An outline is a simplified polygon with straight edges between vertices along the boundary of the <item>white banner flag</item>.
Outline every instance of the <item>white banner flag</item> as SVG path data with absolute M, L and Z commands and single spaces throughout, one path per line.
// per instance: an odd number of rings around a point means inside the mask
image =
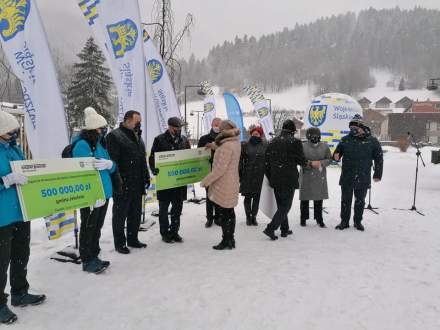
M 204 129 L 205 132 L 209 132 L 211 129 L 211 125 L 213 120 L 216 116 L 216 110 L 215 97 L 214 92 L 209 82 L 205 81 L 201 83 L 201 88 L 202 92 L 206 95 L 204 101 L 204 113 L 203 117 Z
M 254 109 L 259 119 L 267 140 L 270 140 L 273 136 L 275 132 L 274 131 L 273 120 L 269 102 L 264 96 L 261 90 L 255 86 L 249 86 L 244 88 L 244 89 L 254 105 Z
M 106 55 L 118 93 L 119 103 L 118 119 L 121 123 L 126 112 L 130 110 L 134 110 L 142 113 L 144 133 L 146 129 L 145 121 L 146 89 L 144 67 L 144 57 L 142 41 L 142 32 L 139 7 L 137 0 L 108 0 L 104 1 L 96 0 L 78 0 L 83 14 L 91 28 L 96 39 L 101 48 Z
M 20 80 L 23 93 L 25 112 L 25 123 L 27 138 L 32 154 L 34 158 L 50 158 L 59 157 L 63 149 L 68 143 L 68 136 L 64 109 L 55 69 L 47 42 L 46 35 L 40 17 L 36 2 L 29 0 L 9 0 L 0 2 L 0 37 L 3 49 L 14 73 Z
M 147 84 L 150 84 L 153 95 L 154 108 L 147 108 L 147 111 L 156 111 L 159 122 L 160 133 L 164 133 L 168 128 L 168 124 L 167 122 L 170 117 L 176 117 L 181 118 L 180 111 L 172 84 L 162 59 L 148 33 L 144 30 L 143 34 L 144 44 L 144 49 L 146 72 L 146 78 Z M 147 85 L 147 94 L 149 90 Z M 150 122 L 148 127 L 150 128 Z

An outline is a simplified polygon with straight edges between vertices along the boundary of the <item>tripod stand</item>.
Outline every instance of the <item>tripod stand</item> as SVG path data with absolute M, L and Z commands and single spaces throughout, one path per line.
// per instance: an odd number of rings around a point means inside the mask
M 422 216 L 426 216 L 425 215 L 417 209 L 416 205 L 417 189 L 418 183 L 419 163 L 421 160 L 423 167 L 426 167 L 425 163 L 423 159 L 419 144 L 415 142 L 415 139 L 413 135 L 409 131 L 408 133 L 408 138 L 411 139 L 412 143 L 415 147 L 417 151 L 416 152 L 417 159 L 416 164 L 416 173 L 415 178 L 414 189 L 413 204 L 409 211 L 413 211 L 417 213 Z M 404 209 L 398 209 L 401 210 L 406 210 Z
M 369 200 L 368 204 L 365 208 L 365 210 L 369 210 L 377 215 L 380 214 L 375 210 L 379 209 L 376 207 L 372 207 L 371 202 L 371 187 L 370 185 L 369 192 Z

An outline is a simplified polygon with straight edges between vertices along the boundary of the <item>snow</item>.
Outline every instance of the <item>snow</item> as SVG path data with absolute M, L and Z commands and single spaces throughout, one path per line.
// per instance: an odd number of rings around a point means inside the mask
M 364 223 L 367 231 L 361 233 L 352 228 L 342 232 L 332 229 L 339 221 L 340 190 L 338 184 L 339 168 L 329 168 L 330 200 L 324 203 L 329 214 L 324 217 L 329 229 L 321 229 L 311 220 L 306 228 L 299 227 L 299 203 L 296 199 L 289 220 L 295 235 L 272 243 L 261 232 L 269 219 L 260 214 L 258 227 L 246 227 L 242 200 L 237 208 L 236 251 L 215 251 L 210 247 L 219 242 L 221 234 L 220 227 L 204 228 L 204 205 L 184 204 L 181 233 L 186 243 L 169 245 L 161 242 L 157 224 L 139 237 L 149 245 L 147 249 L 135 251 L 126 256 L 115 253 L 112 242 L 110 207 L 101 239 L 102 258 L 112 261 L 111 267 L 101 275 L 84 274 L 79 265 L 58 263 L 49 259 L 52 254 L 73 241 L 71 236 L 52 243 L 47 241 L 43 221 L 33 222 L 29 280 L 32 292 L 47 293 L 48 299 L 44 305 L 14 310 L 20 319 L 13 329 L 64 329 L 161 329 L 373 329 L 432 330 L 440 328 L 440 235 L 438 220 L 439 167 L 429 163 L 431 149 L 422 149 L 428 167 L 421 168 L 417 205 L 427 216 L 423 217 L 414 212 L 393 210 L 393 208 L 411 208 L 416 158 L 415 149 L 403 154 L 393 148 L 387 147 L 383 182 L 374 185 L 372 205 L 379 208 L 379 216 L 366 210 Z
M 440 100 L 439 94 L 433 91 L 430 91 L 426 89 L 407 89 L 403 91 L 400 91 L 395 88 L 391 87 L 387 87 L 387 82 L 392 80 L 392 74 L 384 70 L 374 69 L 376 70 L 372 70 L 372 75 L 375 79 L 376 83 L 375 87 L 368 89 L 364 92 L 360 93 L 358 99 L 364 97 L 368 98 L 372 102 L 373 102 L 372 106 L 383 97 L 389 98 L 394 104 L 406 96 L 407 97 L 414 101 L 424 101 L 429 100 L 433 101 Z

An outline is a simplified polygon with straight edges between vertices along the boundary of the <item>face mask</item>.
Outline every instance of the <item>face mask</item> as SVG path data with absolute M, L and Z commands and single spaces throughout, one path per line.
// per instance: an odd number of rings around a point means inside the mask
M 211 129 L 215 132 L 213 133 L 219 133 L 220 132 L 220 128 L 218 127 L 214 127 Z
M 101 128 L 101 130 L 100 137 L 103 138 L 107 135 L 108 129 L 106 126 L 105 128 Z
M 357 127 L 354 127 L 350 128 L 350 135 L 355 136 L 357 136 L 359 132 L 359 129 Z
M 15 144 L 16 144 L 16 140 L 17 140 L 20 134 L 20 130 L 18 129 L 16 130 L 15 130 L 6 134 L 10 136 L 10 138 L 7 142 L 12 145 Z
M 260 137 L 255 136 L 251 136 L 250 141 L 251 143 L 256 144 L 260 143 L 262 140 L 262 138 Z
M 314 144 L 318 144 L 321 140 L 321 137 L 316 135 L 312 136 L 310 136 L 309 141 Z

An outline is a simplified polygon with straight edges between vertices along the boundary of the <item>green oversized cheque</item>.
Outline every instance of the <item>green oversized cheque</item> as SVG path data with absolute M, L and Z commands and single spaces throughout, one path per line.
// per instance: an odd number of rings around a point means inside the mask
M 18 186 L 18 192 L 21 206 L 24 218 L 27 221 L 67 211 L 94 205 L 96 201 L 105 199 L 105 196 L 100 175 L 93 167 L 94 158 L 75 158 L 71 159 L 45 160 L 14 161 L 10 163 L 14 172 L 28 176 L 28 184 L 22 186 Z
M 211 171 L 211 164 L 210 162 L 211 152 L 202 148 L 190 149 L 185 150 L 161 152 L 155 153 L 155 165 L 159 170 L 157 178 L 157 191 L 179 187 L 202 181 Z

